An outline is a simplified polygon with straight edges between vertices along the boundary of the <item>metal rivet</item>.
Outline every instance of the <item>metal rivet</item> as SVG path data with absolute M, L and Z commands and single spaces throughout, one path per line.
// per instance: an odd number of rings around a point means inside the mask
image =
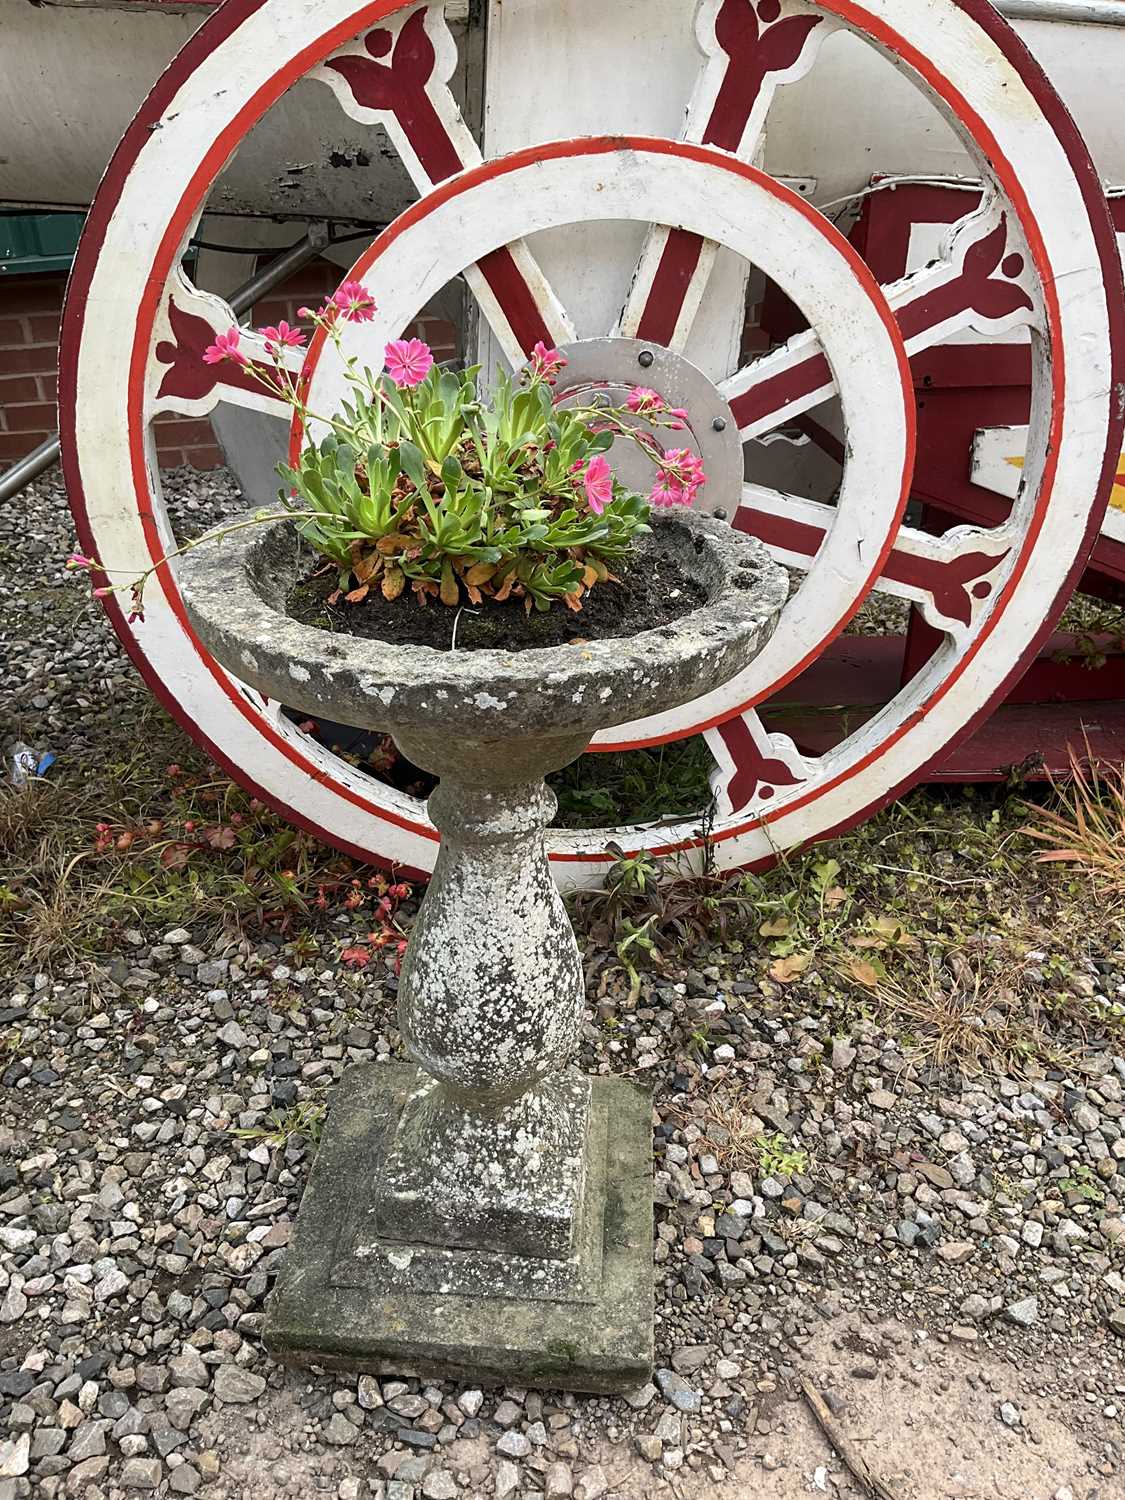
M 714 432 L 720 433 L 726 430 L 726 422 L 724 418 L 720 417 L 713 418 L 712 427 Z
M 652 352 L 648 350 L 642 350 L 638 357 L 638 361 L 640 366 L 647 369 L 654 363 L 654 356 Z

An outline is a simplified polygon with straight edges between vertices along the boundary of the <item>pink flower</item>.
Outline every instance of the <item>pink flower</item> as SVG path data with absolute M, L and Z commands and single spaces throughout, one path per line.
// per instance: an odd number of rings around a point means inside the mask
M 567 365 L 568 361 L 557 349 L 549 348 L 540 340 L 534 346 L 531 357 L 531 370 L 534 377 L 544 380 L 548 384 L 553 384 L 561 370 Z
M 96 588 L 92 591 L 93 597 L 98 598 L 103 598 L 108 596 L 114 592 L 113 588 L 104 586 Z
M 669 450 L 659 461 L 660 474 L 649 497 L 652 504 L 662 506 L 681 504 L 687 506 L 693 505 L 697 494 L 707 479 L 699 455 L 688 449 Z
M 655 414 L 666 410 L 666 405 L 663 399 L 654 389 L 637 386 L 631 390 L 626 401 L 627 409 L 631 412 L 639 414 Z
M 648 497 L 651 504 L 659 508 L 669 507 L 685 503 L 684 492 L 675 477 L 666 471 L 661 471 L 656 480 Z
M 66 566 L 69 569 L 89 569 L 97 567 L 96 561 L 78 552 L 74 552 L 67 557 Z
M 603 454 L 597 454 L 587 464 L 584 475 L 584 485 L 587 503 L 591 511 L 599 516 L 613 499 L 613 475 L 607 460 Z
M 673 419 L 666 424 L 671 430 L 686 430 L 688 426 L 688 413 L 686 409 L 680 408 L 670 408 L 667 415 Z
M 330 302 L 347 322 L 372 322 L 376 309 L 376 304 L 373 297 L 363 283 L 353 279 L 344 282 L 333 295 Z
M 428 345 L 416 338 L 408 340 L 398 340 L 387 344 L 384 350 L 386 371 L 397 385 L 414 388 L 425 379 L 434 363 L 432 353 Z
M 214 343 L 207 347 L 202 355 L 205 363 L 213 365 L 230 359 L 240 364 L 247 363 L 246 356 L 239 352 L 241 331 L 237 326 L 227 332 L 218 334 Z
M 265 340 L 267 352 L 273 354 L 283 347 L 302 347 L 305 342 L 305 335 L 299 330 L 289 325 L 285 320 L 281 320 L 276 327 L 272 326 L 261 329 L 261 335 Z

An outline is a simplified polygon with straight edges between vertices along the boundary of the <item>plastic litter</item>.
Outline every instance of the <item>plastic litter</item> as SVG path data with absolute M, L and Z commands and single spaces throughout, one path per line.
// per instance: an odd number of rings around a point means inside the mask
M 11 767 L 11 781 L 14 786 L 19 787 L 26 786 L 32 779 L 42 778 L 58 758 L 50 751 L 38 752 L 22 742 L 16 742 L 10 751 Z

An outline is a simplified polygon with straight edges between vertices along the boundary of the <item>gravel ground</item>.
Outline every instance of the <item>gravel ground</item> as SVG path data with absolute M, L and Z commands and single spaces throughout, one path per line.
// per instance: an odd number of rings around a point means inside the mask
M 1125 955 L 1119 909 L 1052 867 L 1032 867 L 1015 833 L 1022 814 L 1001 800 L 913 797 L 853 837 L 756 883 L 724 932 L 667 952 L 636 984 L 590 939 L 591 1004 L 583 1039 L 583 1067 L 631 1075 L 654 1088 L 658 1369 L 651 1384 L 623 1400 L 285 1372 L 259 1346 L 263 1304 L 284 1255 L 330 1089 L 350 1062 L 399 1056 L 393 967 L 379 956 L 358 972 L 343 959 L 356 919 L 340 911 L 286 930 L 112 923 L 98 948 L 44 968 L 9 956 L 0 985 L 0 1500 L 29 1496 L 381 1497 L 385 1500 L 758 1497 L 864 1493 L 810 1418 L 800 1378 L 823 1392 L 834 1421 L 901 1500 L 1110 1500 L 1125 1493 Z M 152 709 L 99 612 L 58 566 L 71 541 L 58 485 L 45 481 L 0 512 L 0 674 L 9 686 L 3 737 L 55 750 L 63 788 L 92 774 L 108 740 Z M 181 474 L 167 481 L 185 520 L 207 519 L 232 498 L 219 481 Z

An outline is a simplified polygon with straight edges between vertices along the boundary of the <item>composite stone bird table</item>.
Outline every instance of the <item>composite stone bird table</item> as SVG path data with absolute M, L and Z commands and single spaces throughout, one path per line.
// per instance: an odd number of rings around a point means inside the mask
M 206 648 L 239 679 L 314 716 L 390 733 L 406 758 L 440 778 L 427 809 L 442 838 L 439 855 L 404 958 L 398 992 L 400 1031 L 412 1063 L 354 1065 L 341 1079 L 301 1208 L 297 1232 L 267 1314 L 265 1342 L 282 1359 L 326 1366 L 599 1391 L 634 1388 L 651 1370 L 653 1342 L 651 1103 L 649 1093 L 624 1079 L 585 1076 L 575 1066 L 584 999 L 580 952 L 543 848 L 556 803 L 543 778 L 579 757 L 599 729 L 681 704 L 741 672 L 769 637 L 787 595 L 787 575 L 758 542 L 713 519 L 682 512 L 660 516 L 640 550 L 670 558 L 703 589 L 700 607 L 636 636 L 509 652 L 394 645 L 299 623 L 285 604 L 310 555 L 288 522 L 254 525 L 181 558 L 177 582 Z

